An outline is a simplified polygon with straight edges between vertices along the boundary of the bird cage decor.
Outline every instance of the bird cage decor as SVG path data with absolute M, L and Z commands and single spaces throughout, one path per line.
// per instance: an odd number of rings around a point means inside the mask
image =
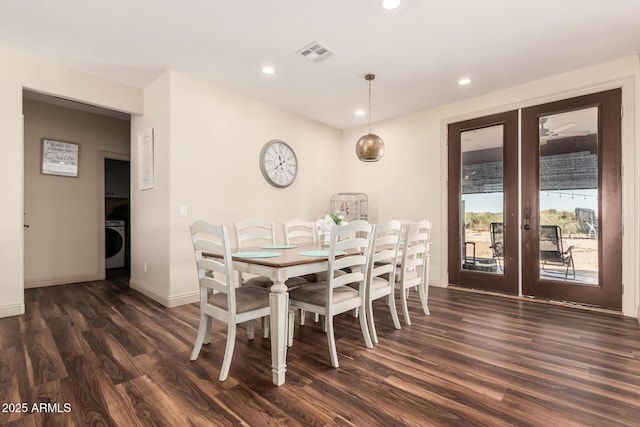
M 333 214 L 339 214 L 344 216 L 347 220 L 349 222 L 360 219 L 368 220 L 368 196 L 364 193 L 346 193 L 338 193 L 331 196 L 330 203 L 330 212 Z

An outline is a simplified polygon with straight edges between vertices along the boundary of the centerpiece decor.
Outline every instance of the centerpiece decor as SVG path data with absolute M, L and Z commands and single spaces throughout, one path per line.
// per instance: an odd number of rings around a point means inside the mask
M 318 230 L 323 237 L 323 244 L 327 246 L 330 244 L 331 230 L 334 226 L 346 224 L 347 220 L 345 216 L 339 213 L 330 213 L 325 215 L 323 219 L 319 221 L 318 226 Z

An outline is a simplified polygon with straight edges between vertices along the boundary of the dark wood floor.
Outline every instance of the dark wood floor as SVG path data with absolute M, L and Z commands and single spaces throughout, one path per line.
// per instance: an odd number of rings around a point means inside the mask
M 197 363 L 188 361 L 199 320 L 197 304 L 167 309 L 132 290 L 104 281 L 26 290 L 26 315 L 0 319 L 0 424 L 34 426 L 214 426 L 225 425 L 384 426 L 475 425 L 498 426 L 638 426 L 640 422 L 640 328 L 636 319 L 433 287 L 430 298 L 431 317 L 422 315 L 414 292 L 411 307 L 414 325 L 395 331 L 382 303 L 376 304 L 380 342 L 373 350 L 365 348 L 356 319 L 347 314 L 338 317 L 336 324 L 340 369 L 331 368 L 325 338 L 319 326 L 308 319 L 305 327 L 296 327 L 294 346 L 289 350 L 287 384 L 278 388 L 271 384 L 269 341 L 258 337 L 250 343 L 240 330 L 228 381 L 217 381 L 223 353 L 224 327 L 218 323 L 213 332 L 213 344 L 205 347 Z M 27 403 L 28 413 L 13 412 L 20 403 Z

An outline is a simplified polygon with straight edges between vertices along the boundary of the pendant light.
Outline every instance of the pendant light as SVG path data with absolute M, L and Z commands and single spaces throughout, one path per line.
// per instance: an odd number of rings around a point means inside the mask
M 380 160 L 384 153 L 384 142 L 379 136 L 371 133 L 371 81 L 375 79 L 375 74 L 366 74 L 364 78 L 369 83 L 369 133 L 361 137 L 356 144 L 356 153 L 359 159 L 364 162 L 375 162 Z

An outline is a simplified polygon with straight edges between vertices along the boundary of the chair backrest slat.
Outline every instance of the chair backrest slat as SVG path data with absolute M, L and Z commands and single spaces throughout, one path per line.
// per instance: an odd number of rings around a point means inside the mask
M 329 285 L 328 289 L 352 283 L 360 282 L 361 291 L 364 291 L 364 278 L 368 260 L 370 244 L 370 239 L 372 238 L 373 226 L 364 220 L 357 220 L 346 224 L 333 227 L 331 233 L 331 238 L 329 250 L 329 260 L 328 277 Z M 333 255 L 338 251 L 344 251 L 350 254 L 343 257 L 337 258 Z M 338 270 L 346 271 L 347 273 L 336 278 L 334 272 Z
M 402 226 L 400 221 L 394 220 L 386 223 L 376 225 L 375 230 L 375 237 L 371 239 L 370 258 L 368 269 L 367 283 L 370 284 L 373 279 L 389 273 L 389 282 L 393 284 L 395 277 L 395 272 Z
M 315 221 L 306 221 L 299 219 L 291 219 L 284 222 L 283 227 L 284 235 L 286 244 L 301 243 L 316 243 L 318 239 L 317 227 Z
M 275 228 L 274 223 L 270 222 L 250 219 L 238 222 L 234 222 L 234 227 L 237 246 L 239 248 L 257 246 L 264 244 L 275 244 Z
M 404 232 L 401 262 L 402 273 L 403 277 L 407 272 L 417 272 L 419 277 L 415 279 L 419 284 L 419 280 L 427 280 L 429 248 L 430 244 L 431 222 L 427 220 L 421 220 L 407 226 Z
M 229 312 L 235 312 L 235 291 L 236 285 L 235 276 L 233 272 L 232 260 L 229 241 L 229 233 L 226 226 L 214 226 L 204 221 L 198 220 L 191 225 L 191 233 L 200 287 L 210 289 L 214 292 L 219 292 L 227 294 Z

